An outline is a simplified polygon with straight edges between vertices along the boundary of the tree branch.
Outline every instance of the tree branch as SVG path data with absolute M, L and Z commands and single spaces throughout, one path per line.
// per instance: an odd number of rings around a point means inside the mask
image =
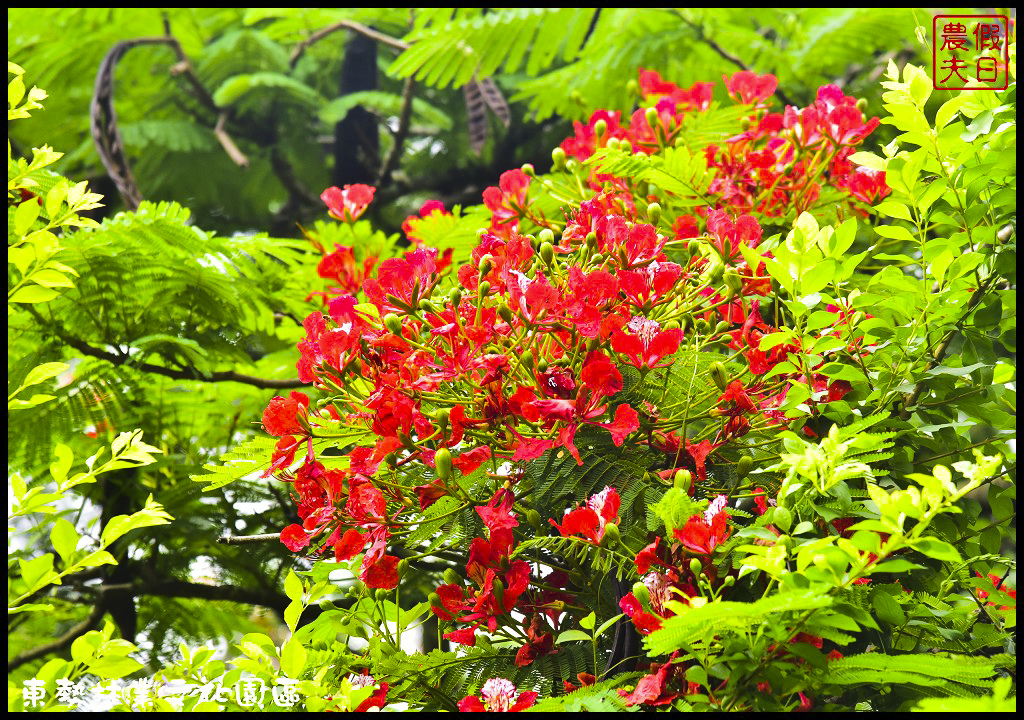
M 379 32 L 354 21 L 343 20 L 315 32 L 307 38 L 298 43 L 293 50 L 290 60 L 290 67 L 294 68 L 306 48 L 335 32 L 342 29 L 348 29 L 399 50 L 403 51 L 409 48 L 409 44 L 385 34 Z
M 393 137 L 392 147 L 378 175 L 378 186 L 385 184 L 389 181 L 392 172 L 397 164 L 402 152 L 405 141 L 408 135 L 412 112 L 414 82 L 413 77 L 405 79 L 402 95 L 402 106 L 400 111 L 398 128 Z
M 280 539 L 280 533 L 269 533 L 247 536 L 237 536 L 227 535 L 219 537 L 216 541 L 220 544 L 235 545 L 259 543 L 275 541 Z
M 267 379 L 230 371 L 220 371 L 204 376 L 194 369 L 178 370 L 148 363 L 132 363 L 129 355 L 118 355 L 95 348 L 80 340 L 64 333 L 56 328 L 52 328 L 60 339 L 84 355 L 107 361 L 118 366 L 130 366 L 143 371 L 177 380 L 204 382 L 237 382 L 265 389 L 286 389 L 303 387 L 308 384 L 296 379 Z M 27 308 L 41 324 L 48 324 L 32 307 Z
M 12 671 L 24 664 L 52 653 L 58 652 L 68 647 L 79 637 L 85 634 L 98 625 L 105 612 L 104 604 L 101 600 L 94 607 L 91 613 L 85 620 L 72 628 L 61 637 L 49 643 L 39 646 L 19 655 L 8 661 L 8 672 Z

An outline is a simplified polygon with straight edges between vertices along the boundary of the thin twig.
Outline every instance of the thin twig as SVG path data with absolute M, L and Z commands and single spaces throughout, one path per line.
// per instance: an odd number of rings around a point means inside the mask
M 247 536 L 236 536 L 226 535 L 218 538 L 217 541 L 220 544 L 234 545 L 262 543 L 280 540 L 280 533 L 269 533 Z
M 295 46 L 290 59 L 290 67 L 294 68 L 306 48 L 335 32 L 342 29 L 348 29 L 358 33 L 389 46 L 402 51 L 407 50 L 410 46 L 409 44 L 356 22 L 343 20 L 315 32 Z
M 213 132 L 230 158 L 239 166 L 245 168 L 249 167 L 249 160 L 246 155 L 241 152 L 231 138 L 224 129 L 227 121 L 228 115 L 227 111 L 222 111 L 219 116 Z
M 391 174 L 397 164 L 402 152 L 405 141 L 408 135 L 412 113 L 414 82 L 413 77 L 405 79 L 402 95 L 402 105 L 399 116 L 399 124 L 397 130 L 393 136 L 393 142 L 392 147 L 378 175 L 378 185 L 386 184 L 390 179 Z
M 72 628 L 61 637 L 49 643 L 34 648 L 19 655 L 8 661 L 8 667 L 9 673 L 24 664 L 52 653 L 58 652 L 70 646 L 77 638 L 82 636 L 98 625 L 105 612 L 102 601 L 96 604 L 88 617 L 82 622 Z
M 51 328 L 59 338 L 75 349 L 85 355 L 110 362 L 115 365 L 133 367 L 144 372 L 155 374 L 178 380 L 205 382 L 236 382 L 266 389 L 285 389 L 302 387 L 308 384 L 296 379 L 275 379 L 263 378 L 230 371 L 213 372 L 205 376 L 193 368 L 178 370 L 148 363 L 132 363 L 129 355 L 119 355 L 107 352 L 94 347 L 55 328 Z M 46 324 L 44 319 L 32 308 L 27 308 L 41 324 Z

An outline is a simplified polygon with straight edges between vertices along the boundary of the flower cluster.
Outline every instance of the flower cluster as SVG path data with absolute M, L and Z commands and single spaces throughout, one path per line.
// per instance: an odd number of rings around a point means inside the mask
M 700 114 L 712 111 L 712 83 L 682 89 L 645 70 L 639 82 L 646 104 L 623 123 L 617 113 L 598 112 L 555 152 L 556 171 L 572 177 L 585 194 L 554 219 L 537 208 L 562 197 L 554 184 L 527 169 L 507 171 L 483 196 L 491 221 L 461 266 L 423 240 L 429 222 L 455 222 L 438 203 L 429 203 L 404 226 L 412 246 L 398 256 L 356 264 L 352 248 L 337 246 L 317 268 L 330 283 L 324 308 L 305 319 L 298 375 L 328 396 L 316 413 L 303 393 L 272 399 L 263 417 L 267 432 L 280 438 L 267 472 L 293 485 L 302 522 L 283 529 L 281 539 L 293 551 L 312 547 L 343 562 L 363 553 L 360 577 L 369 588 L 392 589 L 400 582 L 399 558 L 387 546 L 431 518 L 442 498 L 448 513 L 475 513 L 480 531 L 468 540 L 464 574 L 451 567 L 430 598 L 432 612 L 450 628 L 444 635 L 451 642 L 473 647 L 482 631 L 520 643 L 515 664 L 524 666 L 553 651 L 553 637 L 576 616 L 565 610 L 569 579 L 557 563 L 544 578 L 522 555 L 532 536 L 519 526 L 524 515 L 536 532 L 556 530 L 561 538 L 584 538 L 596 552 L 613 547 L 633 558 L 638 581 L 619 605 L 640 633 L 650 633 L 672 614 L 671 605 L 719 583 L 712 557 L 730 536 L 731 512 L 712 469 L 748 434 L 794 426 L 788 395 L 795 384 L 806 388 L 802 401 L 810 408 L 842 398 L 850 386 L 820 374 L 821 356 L 808 363 L 800 341 L 763 343 L 780 329 L 760 311 L 774 298 L 761 247 L 764 221 L 817 207 L 827 188 L 831 208 L 852 209 L 887 192 L 880 178 L 851 167 L 847 158 L 878 122 L 863 119 L 855 101 L 829 85 L 810 108 L 769 111 L 776 79 L 743 72 L 726 79 L 727 94 L 747 113 L 734 135 L 716 144 L 689 149 L 686 130 Z M 540 507 L 521 484 L 525 465 L 567 455 L 581 468 L 588 463 L 579 439 L 585 427 L 588 438 L 599 432 L 613 447 L 641 449 L 656 460 L 637 482 L 662 493 L 673 482 L 707 507 L 670 533 L 629 545 L 622 541 L 623 485 L 583 488 L 591 496 L 575 509 Z M 650 184 L 604 173 L 588 159 L 599 151 L 648 155 L 685 150 L 709 167 L 697 201 L 677 204 Z M 516 710 L 531 706 L 536 693 L 516 694 L 511 682 L 494 679 L 459 709 Z M 372 188 L 354 186 L 323 193 L 331 215 L 352 224 L 372 198 Z M 667 662 L 638 685 L 629 702 L 650 705 L 672 700 L 665 688 L 674 671 Z M 344 458 L 317 458 L 313 440 L 332 437 L 340 425 L 348 429 Z M 687 400 L 669 402 L 669 383 L 678 366 L 685 370 Z

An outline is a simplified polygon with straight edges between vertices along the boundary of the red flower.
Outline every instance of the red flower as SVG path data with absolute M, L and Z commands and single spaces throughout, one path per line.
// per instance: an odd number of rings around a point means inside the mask
M 606 523 L 616 523 L 618 519 L 618 512 L 621 500 L 616 490 L 606 486 L 604 490 L 588 499 L 586 506 L 567 512 L 564 517 L 561 526 L 552 519 L 548 521 L 557 528 L 563 537 L 574 535 L 582 535 L 595 544 L 599 544 L 604 535 Z
M 657 665 L 652 666 L 653 672 L 641 679 L 631 693 L 624 690 L 619 690 L 619 694 L 625 699 L 625 705 L 630 706 L 640 704 L 657 706 L 670 704 L 680 693 L 667 691 L 666 686 L 674 674 L 675 667 L 671 660 L 659 666 Z
M 1014 601 L 1015 608 L 1016 593 L 1015 589 L 1005 587 L 1005 583 L 1000 581 L 1000 577 L 994 574 L 989 574 L 988 579 L 991 583 L 994 590 L 1005 594 Z M 978 593 L 979 599 L 986 600 L 989 596 L 989 592 L 979 588 Z M 998 610 L 1005 611 L 1011 610 L 1010 606 L 1002 605 Z M 995 606 L 994 602 L 987 602 L 986 605 Z M 980 578 L 985 577 L 976 571 L 977 576 Z
M 310 541 L 308 533 L 304 530 L 302 526 L 297 524 L 292 524 L 283 529 L 280 534 L 280 538 L 283 544 L 291 551 L 296 552 L 306 547 Z
M 631 592 L 620 599 L 620 607 L 625 614 L 629 617 L 637 629 L 642 634 L 647 635 L 662 627 L 662 618 L 652 613 L 645 611 L 637 598 Z
M 263 414 L 263 424 L 268 434 L 280 437 L 287 435 L 308 435 L 308 430 L 302 425 L 296 417 L 300 416 L 305 417 L 308 411 L 309 399 L 304 393 L 293 391 L 288 399 L 277 396 L 272 398 Z
M 509 681 L 501 678 L 492 678 L 485 682 L 481 691 L 481 697 L 473 696 L 467 696 L 458 702 L 458 709 L 462 712 L 519 712 L 535 705 L 538 692 L 523 692 L 516 697 L 517 687 Z
M 487 187 L 483 194 L 484 205 L 492 212 L 492 227 L 496 233 L 512 232 L 518 219 L 520 210 L 525 206 L 527 192 L 531 179 L 519 169 L 505 171 L 499 178 L 499 187 Z
M 727 496 L 719 495 L 709 506 L 705 512 L 704 516 L 692 516 L 683 528 L 674 530 L 674 536 L 688 549 L 699 554 L 709 554 L 728 537 L 727 519 L 728 515 L 726 510 Z
M 352 185 L 345 185 L 343 190 L 336 187 L 327 188 L 320 196 L 322 201 L 327 205 L 329 214 L 337 219 L 347 223 L 352 223 L 361 216 L 373 198 L 376 188 L 362 184 L 354 184 Z
M 723 75 L 727 91 L 730 97 L 744 104 L 761 104 L 761 101 L 766 100 L 774 93 L 778 83 L 777 78 L 771 74 L 760 75 L 751 71 L 741 71 L 733 74 L 731 78 L 727 78 Z
M 661 325 L 657 321 L 640 316 L 634 316 L 626 326 L 629 331 L 619 330 L 612 335 L 611 342 L 613 351 L 629 356 L 628 363 L 639 369 L 646 368 L 650 369 L 666 366 L 671 362 L 659 362 L 664 358 L 675 353 L 678 349 L 683 337 L 682 331 L 677 328 L 661 331 Z

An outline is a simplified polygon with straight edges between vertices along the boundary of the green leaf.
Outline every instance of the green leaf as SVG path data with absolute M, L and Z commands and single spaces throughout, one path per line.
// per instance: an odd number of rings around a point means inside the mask
M 18 409 L 28 409 L 48 402 L 56 398 L 55 396 L 44 394 L 36 394 L 27 400 L 18 399 L 10 400 L 8 404 L 9 409 L 13 410 Z
M 91 553 L 75 564 L 87 567 L 91 567 L 106 564 L 116 565 L 117 561 L 110 553 L 104 550 L 99 550 Z
M 916 540 L 911 543 L 911 547 L 925 555 L 932 558 L 943 561 L 956 563 L 963 562 L 959 553 L 950 543 L 935 538 L 925 537 Z
M 75 551 L 80 537 L 71 523 L 61 517 L 55 522 L 50 535 L 51 541 L 57 553 L 67 565 Z
M 302 582 L 292 569 L 290 568 L 284 584 L 285 595 L 291 600 L 301 600 L 303 593 L 303 589 Z
M 906 616 L 901 606 L 889 593 L 882 589 L 876 589 L 872 596 L 872 604 L 878 617 L 882 620 L 895 627 L 902 627 L 906 622 Z
M 593 630 L 596 622 L 596 612 L 591 612 L 585 617 L 580 620 L 580 625 L 585 629 L 589 630 Z
M 14 213 L 14 234 L 19 237 L 27 235 L 29 230 L 40 214 L 41 207 L 34 197 L 19 204 Z
M 596 631 L 595 636 L 599 637 L 600 636 L 617 621 L 625 615 L 622 613 L 614 616 L 603 623 Z
M 556 644 L 574 641 L 592 641 L 592 637 L 581 630 L 571 629 L 561 632 L 556 640 Z
M 54 557 L 52 553 L 45 553 L 45 554 L 27 561 L 22 559 L 17 560 L 20 566 L 22 579 L 33 592 L 45 579 L 57 576 L 53 569 Z
M 29 387 L 46 381 L 66 371 L 71 367 L 67 364 L 62 362 L 50 362 L 34 367 L 28 374 L 19 389 Z
M 293 633 L 295 632 L 298 620 L 304 610 L 304 606 L 300 600 L 292 600 L 286 608 L 284 614 L 284 619 L 286 624 Z
M 60 294 L 54 290 L 38 285 L 29 285 L 19 289 L 10 297 L 8 302 L 13 303 L 35 304 L 40 303 L 47 302 L 57 297 Z
M 281 647 L 281 669 L 287 676 L 296 679 L 300 678 L 307 659 L 307 651 L 294 635 Z
M 144 665 L 131 658 L 122 656 L 103 656 L 88 664 L 88 671 L 102 678 L 112 679 L 119 678 L 129 675 L 139 670 L 143 669 Z

